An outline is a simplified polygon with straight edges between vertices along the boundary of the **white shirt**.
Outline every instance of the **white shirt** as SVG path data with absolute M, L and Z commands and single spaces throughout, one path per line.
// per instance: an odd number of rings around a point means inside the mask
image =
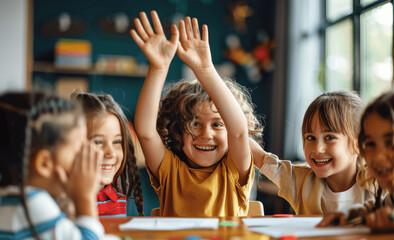
M 366 201 L 374 199 L 374 195 L 367 192 L 356 183 L 349 189 L 342 192 L 332 192 L 327 183 L 326 182 L 322 197 L 323 205 L 324 212 L 343 212 L 345 211 L 357 203 L 362 203 Z

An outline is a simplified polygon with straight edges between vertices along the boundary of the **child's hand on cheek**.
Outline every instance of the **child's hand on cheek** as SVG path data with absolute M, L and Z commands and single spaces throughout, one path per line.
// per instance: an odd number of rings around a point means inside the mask
M 61 166 L 57 166 L 56 171 L 70 198 L 75 202 L 76 206 L 77 215 L 92 215 L 95 211 L 91 208 L 92 202 L 95 207 L 96 195 L 100 178 L 100 167 L 103 157 L 103 152 L 91 144 L 85 144 L 77 155 L 76 157 L 70 173 L 67 175 L 65 171 Z
M 69 183 L 72 189 L 72 193 L 76 198 L 92 196 L 96 196 L 97 191 L 100 179 L 100 167 L 102 163 L 103 157 L 103 152 L 92 144 L 88 143 L 82 147 L 80 152 L 76 158 L 70 175 Z

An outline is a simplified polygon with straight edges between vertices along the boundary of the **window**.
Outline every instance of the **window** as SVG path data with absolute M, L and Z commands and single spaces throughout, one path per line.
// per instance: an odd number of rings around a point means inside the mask
M 298 0 L 296 1 L 288 1 L 289 17 L 288 23 L 287 50 L 287 90 L 284 145 L 284 159 L 305 159 L 303 152 L 301 133 L 301 126 L 304 113 L 311 102 L 323 92 L 344 89 L 358 91 L 366 104 L 393 85 L 393 0 Z
M 389 88 L 392 80 L 393 72 L 392 58 L 393 20 L 393 4 L 388 3 L 366 12 L 361 15 L 361 85 L 360 87 L 361 95 L 365 100 L 370 101 L 377 94 Z
M 393 77 L 393 62 L 392 55 L 393 33 L 393 0 L 325 0 L 325 23 L 322 31 L 325 36 L 324 53 L 325 67 L 324 90 L 329 91 L 343 89 L 354 90 L 358 92 L 366 103 L 369 102 L 378 95 L 391 86 Z
M 337 89 L 346 89 L 351 90 L 353 87 L 353 74 L 352 76 L 353 68 L 353 48 L 352 23 L 350 19 L 347 19 L 326 29 L 326 44 L 325 49 L 326 55 L 325 60 L 326 64 L 325 81 L 325 88 L 330 91 Z

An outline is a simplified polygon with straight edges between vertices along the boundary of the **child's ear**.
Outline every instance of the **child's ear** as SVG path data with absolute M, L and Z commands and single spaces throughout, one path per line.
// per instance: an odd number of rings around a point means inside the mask
M 33 167 L 35 171 L 36 172 L 41 176 L 45 178 L 49 178 L 53 173 L 54 169 L 54 165 L 51 152 L 50 151 L 46 149 L 41 149 L 36 155 L 33 161 Z

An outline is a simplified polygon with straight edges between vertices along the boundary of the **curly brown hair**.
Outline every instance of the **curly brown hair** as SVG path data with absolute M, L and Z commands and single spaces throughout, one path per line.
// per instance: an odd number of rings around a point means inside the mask
M 124 193 L 130 199 L 133 192 L 136 206 L 140 216 L 144 216 L 143 209 L 143 198 L 141 184 L 141 180 L 138 167 L 137 168 L 136 158 L 134 152 L 135 150 L 131 135 L 128 128 L 128 121 L 121 108 L 114 100 L 110 94 L 102 94 L 84 93 L 77 90 L 72 94 L 71 98 L 74 99 L 82 104 L 86 117 L 88 131 L 91 131 L 93 125 L 98 122 L 102 121 L 103 117 L 108 114 L 112 114 L 118 118 L 120 124 L 122 139 L 122 146 L 124 158 L 118 171 L 113 178 L 113 184 L 116 188 L 118 185 L 118 181 L 120 180 L 121 189 L 117 190 Z
M 159 110 L 157 122 L 157 130 L 165 146 L 174 153 L 182 160 L 185 161 L 186 157 L 182 150 L 184 144 L 183 141 L 183 134 L 187 133 L 193 136 L 191 125 L 197 116 L 196 107 L 197 106 L 204 102 L 209 102 L 212 106 L 213 102 L 199 81 L 195 79 L 193 80 L 183 80 L 173 84 L 166 88 L 167 92 L 166 96 L 161 100 Z M 248 89 L 229 78 L 222 79 L 234 96 L 240 105 L 247 119 L 249 136 L 253 138 L 257 141 L 261 141 L 263 129 L 263 127 L 254 111 L 254 107 Z

